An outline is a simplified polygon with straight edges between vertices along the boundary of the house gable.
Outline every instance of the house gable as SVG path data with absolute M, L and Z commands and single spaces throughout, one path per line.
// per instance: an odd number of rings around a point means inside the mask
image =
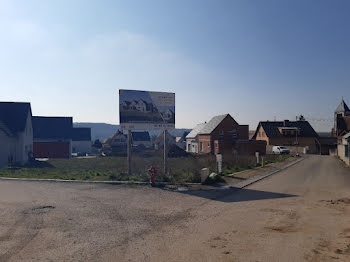
M 218 126 L 220 126 L 224 120 L 227 121 L 232 121 L 232 125 L 238 125 L 238 123 L 233 119 L 231 115 L 227 114 L 223 115 L 221 115 L 213 117 L 202 129 L 198 134 L 202 135 L 206 135 L 211 134 L 216 130 L 217 130 Z M 228 120 L 229 119 L 231 120 Z
M 27 122 L 27 118 L 28 114 L 31 114 L 31 108 L 30 103 L 10 102 L 0 102 L 0 123 L 1 121 L 3 126 L 4 126 L 14 135 L 21 132 L 24 132 Z

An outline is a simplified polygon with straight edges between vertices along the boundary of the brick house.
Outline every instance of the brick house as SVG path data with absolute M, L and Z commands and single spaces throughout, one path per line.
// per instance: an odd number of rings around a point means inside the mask
M 308 147 L 310 152 L 314 153 L 319 151 L 319 146 L 318 135 L 310 124 L 306 121 L 302 120 L 298 121 L 293 121 L 285 120 L 283 121 L 270 121 L 260 122 L 252 139 L 263 141 L 267 141 L 266 142 L 268 146 L 279 145 L 289 146 Z
M 262 141 L 255 141 L 249 140 L 249 125 L 240 125 L 234 120 L 230 114 L 215 116 L 198 131 L 195 139 L 192 137 L 188 137 L 198 145 L 198 153 L 203 154 L 253 154 L 258 151 L 263 154 L 266 152 L 266 143 Z

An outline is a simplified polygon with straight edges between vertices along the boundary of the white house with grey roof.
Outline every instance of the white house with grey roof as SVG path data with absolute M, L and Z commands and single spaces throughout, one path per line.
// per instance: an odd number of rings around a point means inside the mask
M 33 153 L 33 139 L 32 116 L 30 103 L 4 102 L 0 102 L 0 167 L 5 167 L 11 165 L 24 165 L 29 161 Z
M 199 151 L 198 145 L 197 136 L 202 129 L 203 129 L 206 124 L 207 123 L 200 123 L 186 136 L 186 152 L 193 153 L 198 153 Z

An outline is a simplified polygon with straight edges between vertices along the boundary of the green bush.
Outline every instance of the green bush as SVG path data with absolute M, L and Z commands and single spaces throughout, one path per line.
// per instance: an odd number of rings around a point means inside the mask
M 218 183 L 225 183 L 225 180 L 219 175 L 215 175 L 217 176 L 211 177 L 209 176 L 206 180 L 204 184 L 210 185 Z

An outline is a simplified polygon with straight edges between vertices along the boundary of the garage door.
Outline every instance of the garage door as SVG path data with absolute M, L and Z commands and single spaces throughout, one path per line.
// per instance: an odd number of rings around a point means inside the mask
M 34 142 L 33 146 L 34 156 L 36 158 L 69 158 L 70 156 L 70 143 L 68 142 Z

